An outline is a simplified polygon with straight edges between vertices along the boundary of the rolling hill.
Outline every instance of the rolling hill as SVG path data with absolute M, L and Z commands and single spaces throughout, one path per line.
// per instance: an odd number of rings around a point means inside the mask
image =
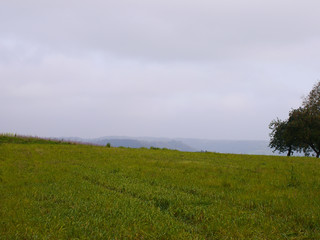
M 193 153 L 170 150 L 160 150 L 106 147 L 30 138 L 0 136 L 0 239 L 320 239 L 320 162 L 314 158 L 222 154 L 206 152 Z
M 223 153 L 246 154 L 271 155 L 276 155 L 268 146 L 268 141 L 258 140 L 212 140 L 198 139 L 182 138 L 172 139 L 166 138 L 144 137 L 124 137 L 103 137 L 90 139 L 78 138 L 59 138 L 62 139 L 76 141 L 84 143 L 88 143 L 105 146 L 107 143 L 111 143 L 112 146 L 118 147 L 122 146 L 124 147 L 137 148 L 151 148 L 149 147 L 166 148 L 176 150 L 192 152 L 206 151 Z

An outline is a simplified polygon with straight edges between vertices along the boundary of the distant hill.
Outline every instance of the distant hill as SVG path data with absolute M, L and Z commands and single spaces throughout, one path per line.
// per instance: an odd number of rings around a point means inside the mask
M 202 139 L 180 138 L 175 139 L 165 138 L 143 137 L 119 137 L 107 136 L 105 137 L 95 138 L 91 139 L 77 138 L 62 138 L 65 140 L 87 143 L 98 145 L 105 145 L 108 143 L 115 147 L 121 147 L 119 146 L 134 148 L 141 148 L 143 147 L 148 148 L 152 147 L 173 149 L 177 150 L 190 152 L 205 151 L 225 153 L 245 154 L 268 155 L 278 155 L 272 151 L 268 146 L 268 141 L 258 140 L 210 140 Z
M 207 151 L 225 153 L 245 154 L 268 155 L 275 155 L 272 151 L 268 146 L 268 141 L 258 140 L 211 140 L 191 139 L 179 139 L 179 140 L 193 148 L 199 151 Z
M 64 140 L 73 141 L 92 144 L 105 146 L 108 142 L 109 143 L 114 147 L 118 147 L 123 146 L 121 147 L 138 148 L 148 148 L 152 147 L 161 148 L 165 148 L 189 152 L 193 152 L 197 151 L 197 150 L 189 146 L 181 141 L 170 139 L 162 140 L 164 139 L 156 138 L 153 139 L 153 140 L 141 138 L 119 137 L 103 137 L 99 138 L 90 139 L 74 138 L 63 138 Z

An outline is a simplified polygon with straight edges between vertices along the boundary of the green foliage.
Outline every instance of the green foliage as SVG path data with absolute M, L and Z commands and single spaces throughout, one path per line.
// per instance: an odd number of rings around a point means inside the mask
M 155 147 L 151 146 L 150 149 L 151 150 L 170 150 L 167 148 L 163 148 Z M 146 148 L 142 148 L 140 149 L 144 149 Z
M 109 148 L 96 146 L 56 144 L 50 141 L 22 144 L 7 139 L 5 144 L 0 144 L 0 239 L 320 239 L 320 166 L 318 160 L 311 158 L 288 158 L 272 156 L 259 156 L 206 153 L 191 153 L 167 150 L 163 151 L 155 151 L 147 149 Z
M 313 88 L 310 92 L 307 97 L 306 96 L 303 102 L 303 106 L 305 109 L 309 109 L 312 112 L 316 114 L 319 114 L 320 112 L 320 80 L 319 82 L 315 84 Z
M 308 96 L 304 99 L 302 107 L 290 111 L 288 120 L 282 121 L 278 119 L 274 120 L 270 123 L 269 127 L 272 131 L 270 134 L 270 142 L 269 146 L 274 149 L 274 151 L 284 152 L 288 152 L 289 157 L 293 151 L 304 151 L 305 155 L 309 155 L 312 150 L 316 153 L 316 157 L 320 157 L 320 82 L 318 82 L 311 91 Z
M 289 125 L 288 121 L 282 121 L 278 119 L 274 120 L 270 123 L 269 128 L 272 130 L 270 134 L 270 140 L 269 147 L 273 148 L 275 150 L 273 151 L 278 151 L 281 153 L 288 152 L 287 156 L 290 156 L 295 149 L 295 146 L 293 141 L 291 141 L 289 128 L 288 125 Z
M 111 143 L 107 143 L 106 146 L 108 148 L 112 147 L 111 146 Z
M 151 146 L 150 149 L 153 150 L 162 150 L 160 148 Z
M 293 125 L 292 130 L 296 138 L 300 148 L 304 150 L 304 152 L 310 152 L 311 149 L 316 153 L 319 158 L 320 150 L 320 113 L 313 112 L 310 108 L 300 108 L 290 112 L 289 120 L 291 120 Z

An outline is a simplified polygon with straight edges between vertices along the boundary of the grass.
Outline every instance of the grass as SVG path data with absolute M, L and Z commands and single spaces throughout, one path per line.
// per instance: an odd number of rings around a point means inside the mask
M 191 153 L 167 150 L 112 148 L 67 143 L 2 135 L 0 139 L 0 239 L 320 239 L 320 161 L 314 158 L 240 155 L 209 153 Z
M 25 144 L 62 144 L 66 145 L 75 144 L 81 144 L 76 142 L 67 141 L 52 139 L 46 139 L 37 137 L 27 136 L 21 136 L 14 134 L 7 133 L 5 134 L 0 134 L 0 144 L 2 143 L 6 143 Z

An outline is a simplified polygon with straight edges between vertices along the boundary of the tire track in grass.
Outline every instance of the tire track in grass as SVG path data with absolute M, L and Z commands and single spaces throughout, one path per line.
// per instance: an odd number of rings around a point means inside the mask
M 186 209 L 182 207 L 175 209 L 170 210 L 170 205 L 171 205 L 169 200 L 165 198 L 157 197 L 148 198 L 141 195 L 136 194 L 126 190 L 124 187 L 120 188 L 103 183 L 98 180 L 91 178 L 87 176 L 82 176 L 82 179 L 92 184 L 105 189 L 109 191 L 124 195 L 127 197 L 132 198 L 145 203 L 159 209 L 161 213 L 171 217 L 171 218 L 187 227 L 186 231 L 190 232 L 191 231 L 197 232 L 198 234 L 202 234 L 202 232 L 197 230 L 194 223 L 205 220 L 204 213 L 203 211 L 198 214 L 200 216 L 196 216 L 194 213 L 190 213 L 186 207 Z M 185 194 L 183 191 L 179 191 Z M 172 190 L 171 188 L 167 190 Z

